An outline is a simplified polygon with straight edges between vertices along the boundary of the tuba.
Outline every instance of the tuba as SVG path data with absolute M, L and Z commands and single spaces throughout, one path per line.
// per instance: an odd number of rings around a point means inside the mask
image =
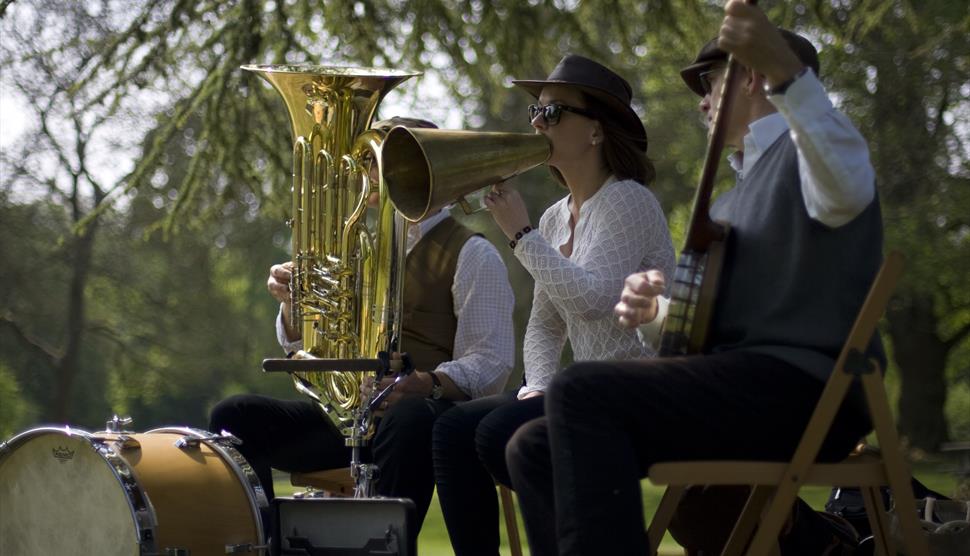
M 370 436 L 370 426 L 357 431 L 366 400 L 362 399 L 361 384 L 383 369 L 377 354 L 392 352 L 400 330 L 405 223 L 394 210 L 382 181 L 375 187 L 369 178 L 371 165 L 379 165 L 383 134 L 368 129 L 380 102 L 391 89 L 418 73 L 394 70 L 303 65 L 243 65 L 272 85 L 284 100 L 291 121 L 293 140 L 293 171 L 291 228 L 293 265 L 290 322 L 302 329 L 303 349 L 294 359 L 264 360 L 265 371 L 289 371 L 297 389 L 317 402 L 337 429 L 347 437 Z

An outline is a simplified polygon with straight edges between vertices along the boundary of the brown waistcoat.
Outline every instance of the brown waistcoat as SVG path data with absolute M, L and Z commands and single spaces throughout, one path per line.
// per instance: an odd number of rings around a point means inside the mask
M 452 288 L 459 252 L 470 236 L 477 235 L 449 217 L 437 224 L 426 236 L 422 238 L 407 256 L 405 264 L 401 351 L 409 353 L 416 369 L 420 371 L 432 371 L 442 362 L 452 360 L 457 320 L 455 316 Z

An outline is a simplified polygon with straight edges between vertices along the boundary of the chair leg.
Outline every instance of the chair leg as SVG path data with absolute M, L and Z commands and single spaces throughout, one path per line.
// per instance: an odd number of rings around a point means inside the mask
M 861 491 L 863 498 L 875 545 L 874 550 L 874 554 L 880 556 L 892 556 L 891 548 L 892 544 L 890 536 L 890 530 L 885 511 L 883 509 L 881 496 L 878 487 L 863 487 Z
M 671 520 L 684 494 L 686 487 L 681 485 L 669 485 L 665 491 L 660 503 L 648 528 L 649 556 L 656 556 L 660 544 L 669 526 Z
M 910 556 L 929 556 L 929 546 L 918 521 L 915 501 L 910 480 L 910 473 L 902 458 L 899 444 L 881 377 L 876 373 L 864 374 L 862 379 L 876 434 L 882 453 L 883 463 L 894 498 L 894 505 L 904 544 Z
M 762 514 L 775 491 L 774 486 L 756 485 L 752 489 L 747 501 L 723 550 L 722 556 L 741 556 L 751 540 L 752 533 L 761 520 Z
M 522 552 L 521 541 L 516 516 L 514 501 L 510 490 L 503 485 L 499 484 L 498 486 L 500 498 L 502 506 L 510 550 L 512 556 L 522 556 Z
M 797 489 L 783 488 L 774 487 L 776 490 L 773 497 L 768 504 L 758 528 L 752 540 L 747 554 L 755 556 L 769 554 L 778 544 L 778 538 L 795 502 L 797 495 Z

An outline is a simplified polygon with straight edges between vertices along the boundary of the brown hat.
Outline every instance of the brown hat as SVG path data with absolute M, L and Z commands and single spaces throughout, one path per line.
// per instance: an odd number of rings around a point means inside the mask
M 728 56 L 726 52 L 717 47 L 718 38 L 716 37 L 704 45 L 691 64 L 680 71 L 681 77 L 690 89 L 701 97 L 705 95 L 699 75 L 717 63 L 727 61 Z M 777 28 L 787 43 L 789 47 L 802 63 L 811 68 L 815 74 L 819 75 L 819 63 L 818 54 L 814 46 L 804 37 L 782 28 Z
M 630 132 L 633 140 L 646 151 L 647 145 L 647 136 L 641 120 L 631 106 L 632 89 L 628 82 L 610 69 L 597 62 L 579 55 L 569 54 L 563 58 L 545 80 L 512 80 L 514 84 L 524 89 L 537 99 L 543 87 L 550 84 L 566 85 L 576 88 L 598 100 L 615 114 L 624 129 Z

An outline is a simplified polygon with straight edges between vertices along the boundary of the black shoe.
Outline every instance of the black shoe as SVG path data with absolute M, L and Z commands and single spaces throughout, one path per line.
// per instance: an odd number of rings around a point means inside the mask
M 821 553 L 825 556 L 859 556 L 859 552 L 860 542 L 858 533 L 851 523 L 843 517 L 823 511 L 816 514 L 828 521 L 832 531 L 832 541 L 828 549 Z
M 793 508 L 791 529 L 779 539 L 782 556 L 856 556 L 860 538 L 854 527 L 846 520 L 840 516 L 826 512 L 817 512 L 799 498 Z

